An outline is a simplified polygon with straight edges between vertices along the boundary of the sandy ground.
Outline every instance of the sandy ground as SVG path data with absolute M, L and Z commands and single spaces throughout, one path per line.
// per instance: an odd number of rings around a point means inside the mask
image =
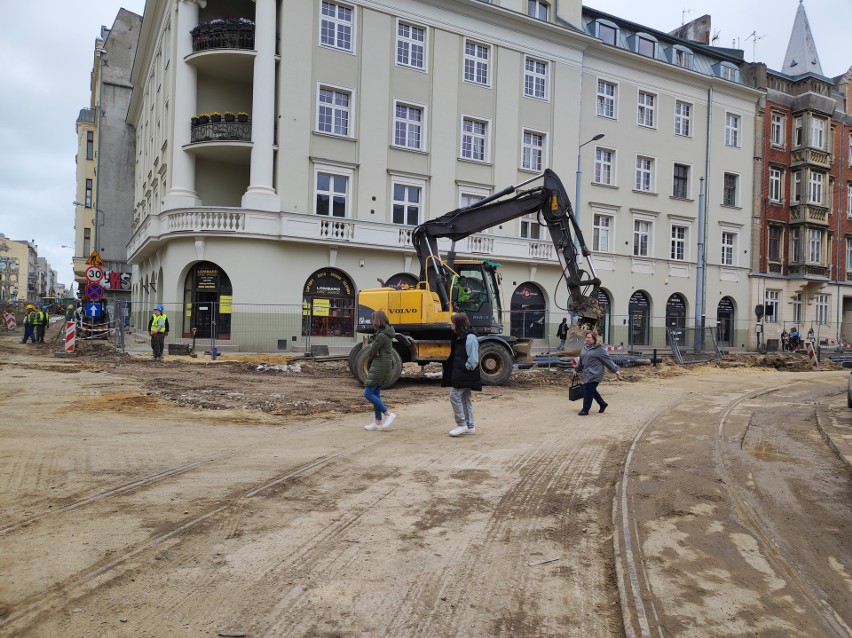
M 414 365 L 384 396 L 400 418 L 385 432 L 363 431 L 372 414 L 344 363 L 227 355 L 217 361 L 169 356 L 164 363 L 112 354 L 103 346 L 87 347 L 76 360 L 55 359 L 49 346 L 24 345 L 4 334 L 0 344 L 0 636 L 612 636 L 633 635 L 629 611 L 651 601 L 656 629 L 665 635 L 841 635 L 852 622 L 852 524 L 849 471 L 821 441 L 813 424 L 816 405 L 845 419 L 845 372 L 802 373 L 802 360 L 745 357 L 733 368 L 628 368 L 624 382 L 609 381 L 600 387 L 611 406 L 604 415 L 576 416 L 578 404 L 566 401 L 566 374 L 544 370 L 517 371 L 508 384 L 476 395 L 477 435 L 452 439 L 445 434 L 453 425 L 445 390 Z M 612 512 L 625 466 L 629 471 L 627 510 L 645 595 L 639 603 L 619 578 L 626 556 Z M 770 391 L 761 404 L 742 398 Z M 744 423 L 729 415 L 748 408 Z

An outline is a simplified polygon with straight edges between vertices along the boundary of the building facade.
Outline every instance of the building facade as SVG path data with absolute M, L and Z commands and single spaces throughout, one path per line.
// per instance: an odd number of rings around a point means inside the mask
M 179 304 L 172 332 L 182 337 L 212 329 L 210 314 L 218 304 L 218 334 L 249 350 L 265 346 L 240 325 L 254 304 L 288 304 L 297 310 L 322 300 L 331 318 L 302 327 L 341 345 L 354 341 L 353 310 L 357 291 L 382 281 L 411 282 L 420 270 L 410 236 L 415 224 L 474 202 L 551 167 L 568 186 L 576 175 L 576 210 L 603 287 L 607 342 L 638 346 L 665 343 L 664 330 L 700 322 L 725 324 L 719 338 L 727 345 L 741 346 L 748 336 L 749 272 L 753 130 L 758 92 L 742 84 L 739 54 L 659 32 L 567 2 L 449 0 L 340 2 L 325 0 L 152 0 L 147 3 L 131 79 L 134 88 L 126 121 L 135 128 L 135 181 L 129 254 L 137 326 L 155 302 Z M 550 317 L 531 337 L 547 336 L 564 315 L 565 295 L 556 253 L 536 219 L 518 219 L 470 237 L 455 248 L 460 255 L 491 259 L 502 264 L 504 309 Z M 515 331 L 531 329 L 525 320 L 505 322 Z
M 752 297 L 765 315 L 752 321 L 761 324 L 766 339 L 778 339 L 782 332 L 796 326 L 803 335 L 811 330 L 822 340 L 852 342 L 852 147 L 851 72 L 835 78 L 824 77 L 803 4 L 799 4 L 782 71 L 774 71 L 761 64 L 747 65 L 748 82 L 764 91 L 759 102 L 755 156 L 761 159 L 754 190 L 755 231 Z

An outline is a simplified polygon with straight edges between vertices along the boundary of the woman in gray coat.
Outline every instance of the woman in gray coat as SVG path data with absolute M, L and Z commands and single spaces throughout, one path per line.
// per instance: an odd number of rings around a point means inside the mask
M 372 315 L 372 321 L 375 331 L 371 337 L 366 353 L 368 364 L 368 374 L 365 384 L 364 397 L 373 404 L 374 409 L 375 421 L 365 426 L 367 431 L 386 430 L 397 416 L 391 413 L 382 401 L 380 395 L 381 388 L 388 380 L 391 373 L 393 342 L 395 335 L 393 327 L 389 325 L 388 318 L 385 312 L 377 309 Z
M 593 330 L 585 332 L 585 343 L 574 371 L 575 376 L 579 373 L 583 372 L 584 390 L 583 405 L 582 409 L 578 414 L 582 416 L 588 415 L 593 400 L 598 403 L 600 413 L 604 412 L 608 405 L 597 391 L 598 384 L 603 379 L 605 367 L 614 372 L 617 378 L 621 379 L 621 373 L 617 365 L 613 362 L 604 346 L 598 342 L 598 334 Z

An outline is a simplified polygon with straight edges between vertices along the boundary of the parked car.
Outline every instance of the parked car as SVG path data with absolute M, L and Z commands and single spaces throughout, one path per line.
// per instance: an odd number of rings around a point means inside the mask
M 847 381 L 847 406 L 852 409 L 852 373 L 851 371 Z M 841 364 L 844 369 L 848 369 L 852 370 L 852 361 L 845 361 Z

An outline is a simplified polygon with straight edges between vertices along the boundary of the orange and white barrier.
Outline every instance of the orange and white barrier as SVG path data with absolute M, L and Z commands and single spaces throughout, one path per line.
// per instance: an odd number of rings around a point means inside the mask
M 14 313 L 4 312 L 4 319 L 7 326 L 8 331 L 14 331 L 16 328 L 16 319 Z
M 76 323 L 73 321 L 66 321 L 65 340 L 65 352 L 70 353 L 75 351 L 76 331 Z
M 807 353 L 808 358 L 812 368 L 815 369 L 818 367 L 818 363 L 813 342 L 811 341 L 806 341 Z

